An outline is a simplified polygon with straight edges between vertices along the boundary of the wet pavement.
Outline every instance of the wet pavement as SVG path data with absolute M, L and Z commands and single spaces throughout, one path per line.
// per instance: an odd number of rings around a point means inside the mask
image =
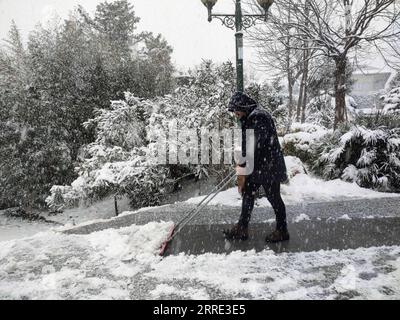
M 230 226 L 224 225 L 192 225 L 188 226 L 175 236 L 167 248 L 165 255 L 178 254 L 182 252 L 196 255 L 208 252 L 220 254 L 228 253 L 239 250 L 243 251 L 254 250 L 258 252 L 269 249 L 277 253 L 288 252 L 306 252 L 337 249 L 354 249 L 362 247 L 368 247 L 400 245 L 400 218 L 373 218 L 375 219 L 329 220 L 318 221 L 313 219 L 290 224 L 289 230 L 291 239 L 288 241 L 275 244 L 265 242 L 266 235 L 273 230 L 273 224 L 251 224 L 249 230 L 249 239 L 245 241 L 228 241 L 223 238 L 222 230 Z

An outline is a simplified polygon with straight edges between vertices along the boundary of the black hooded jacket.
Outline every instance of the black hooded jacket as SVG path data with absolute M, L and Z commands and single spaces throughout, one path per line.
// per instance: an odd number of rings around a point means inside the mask
M 257 103 L 245 94 L 238 91 L 231 99 L 228 108 L 229 111 L 241 111 L 247 114 L 240 119 L 242 131 L 242 153 L 245 154 L 246 150 L 246 129 L 253 129 L 255 138 L 254 149 L 254 170 L 247 178 L 253 182 L 263 184 L 268 184 L 274 181 L 278 181 L 283 182 L 287 180 L 287 173 L 283 153 L 278 138 L 278 136 L 274 122 L 270 114 L 265 110 L 258 108 Z

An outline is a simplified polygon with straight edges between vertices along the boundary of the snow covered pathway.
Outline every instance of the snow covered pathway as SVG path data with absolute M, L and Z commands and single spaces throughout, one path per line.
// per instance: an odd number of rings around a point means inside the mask
M 400 246 L 395 245 L 341 250 L 324 250 L 309 252 L 276 253 L 268 249 L 264 250 L 236 251 L 225 254 L 206 253 L 199 255 L 182 254 L 160 258 L 157 254 L 159 246 L 168 233 L 172 222 L 151 222 L 156 221 L 177 221 L 192 204 L 178 203 L 173 205 L 132 212 L 126 212 L 119 217 L 87 224 L 65 232 L 47 230 L 28 238 L 0 242 L 0 299 L 400 299 Z M 316 220 L 351 221 L 400 217 L 400 197 L 317 203 L 304 203 L 288 206 L 288 218 L 290 223 L 311 223 Z M 210 206 L 192 223 L 203 224 L 229 224 L 237 220 L 240 208 L 221 206 Z M 252 223 L 270 223 L 274 216 L 271 208 L 262 205 L 255 208 Z
M 395 246 L 340 251 L 334 250 L 303 253 L 285 253 L 277 254 L 268 250 L 260 252 L 251 251 L 243 252 L 238 251 L 227 254 L 180 255 L 161 258 L 157 255 L 157 251 L 171 224 L 166 222 L 152 223 L 141 226 L 132 226 L 119 229 L 110 229 L 86 235 L 69 235 L 52 231 L 41 233 L 33 237 L 0 243 L 0 299 L 203 299 L 376 299 L 400 299 L 400 246 Z

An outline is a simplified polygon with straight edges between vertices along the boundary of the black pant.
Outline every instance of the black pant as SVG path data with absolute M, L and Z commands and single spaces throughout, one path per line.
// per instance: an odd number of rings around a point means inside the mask
M 286 215 L 286 210 L 285 205 L 281 197 L 280 190 L 280 181 L 275 181 L 270 183 L 262 185 L 266 193 L 267 198 L 271 204 L 275 212 L 276 218 L 276 230 L 286 230 L 287 226 Z M 242 210 L 239 222 L 241 226 L 247 227 L 251 218 L 251 215 L 254 205 L 256 191 L 260 188 L 261 184 L 252 182 L 250 181 L 246 181 L 243 194 L 242 206 Z

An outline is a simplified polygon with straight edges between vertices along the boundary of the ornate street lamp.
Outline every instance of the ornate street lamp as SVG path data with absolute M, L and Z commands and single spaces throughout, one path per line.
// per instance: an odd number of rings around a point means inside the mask
M 208 20 L 210 23 L 212 19 L 211 15 L 212 17 L 212 9 L 216 3 L 218 1 L 216 0 L 201 0 L 203 4 L 207 7 L 208 11 Z
M 241 5 L 241 0 L 236 0 L 236 7 L 235 14 L 213 14 L 212 9 L 218 0 L 201 0 L 203 4 L 207 7 L 208 11 L 208 20 L 210 23 L 214 17 L 218 19 L 227 27 L 236 30 L 236 58 L 237 80 L 237 90 L 243 92 L 244 88 L 243 79 L 243 30 L 244 30 L 253 26 L 256 24 L 257 20 L 262 20 L 266 21 L 268 16 L 269 9 L 274 2 L 274 0 L 257 0 L 257 2 L 264 11 L 264 15 L 252 14 L 242 14 Z
M 258 3 L 260 7 L 264 9 L 266 15 L 268 15 L 269 8 L 271 7 L 274 2 L 274 0 L 257 0 Z

